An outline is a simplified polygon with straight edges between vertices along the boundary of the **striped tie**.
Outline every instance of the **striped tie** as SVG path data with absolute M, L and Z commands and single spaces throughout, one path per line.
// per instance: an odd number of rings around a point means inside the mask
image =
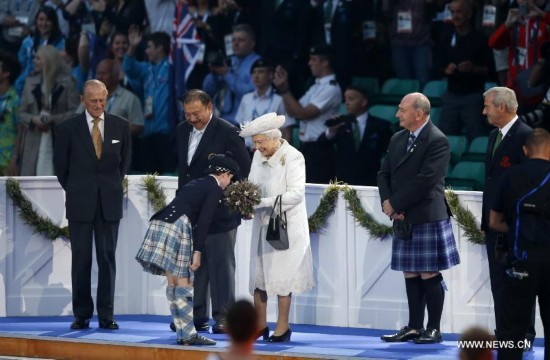
M 415 133 L 410 133 L 408 140 L 407 147 L 407 152 L 411 149 L 412 145 L 413 145 L 416 138 L 417 137 L 413 134 Z

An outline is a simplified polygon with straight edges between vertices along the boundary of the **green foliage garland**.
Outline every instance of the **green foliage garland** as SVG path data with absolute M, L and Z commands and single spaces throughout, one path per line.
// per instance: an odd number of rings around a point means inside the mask
M 309 229 L 310 233 L 313 232 L 317 232 L 321 231 L 324 226 L 326 226 L 327 219 L 334 211 L 338 197 L 339 185 L 335 183 L 331 183 L 327 188 L 321 198 L 319 205 L 313 214 L 308 218 Z
M 382 239 L 387 236 L 392 234 L 392 229 L 391 227 L 378 222 L 368 213 L 364 209 L 357 195 L 356 190 L 346 185 L 342 187 L 343 197 L 347 202 L 347 210 L 351 212 L 355 219 L 363 229 L 364 228 L 373 237 L 380 238 Z
M 69 232 L 68 227 L 61 228 L 53 223 L 51 220 L 38 214 L 31 203 L 23 194 L 18 181 L 10 177 L 6 181 L 6 190 L 8 195 L 17 207 L 19 215 L 23 220 L 23 222 L 33 228 L 34 232 L 40 234 L 50 240 L 54 240 L 60 237 L 69 238 Z
M 308 219 L 310 232 L 320 232 L 326 225 L 328 218 L 334 211 L 340 190 L 347 202 L 346 209 L 351 212 L 357 223 L 373 237 L 382 239 L 392 233 L 391 227 L 378 222 L 368 213 L 363 208 L 355 190 L 346 184 L 331 183 L 321 197 L 319 205 L 315 211 Z M 6 182 L 6 191 L 16 206 L 19 214 L 25 223 L 29 225 L 37 232 L 51 241 L 60 237 L 69 238 L 68 226 L 61 228 L 53 223 L 47 218 L 38 214 L 29 200 L 23 195 L 18 181 L 9 177 Z M 461 205 L 457 195 L 451 189 L 447 189 L 445 193 L 447 201 L 456 220 L 468 241 L 475 244 L 484 244 L 484 238 L 471 211 Z M 150 174 L 142 178 L 141 189 L 147 192 L 147 197 L 155 213 L 166 205 L 166 195 L 159 182 L 156 178 L 156 174 Z M 124 188 L 127 189 L 127 179 Z
M 485 240 L 483 235 L 479 228 L 474 216 L 470 210 L 466 208 L 461 205 L 457 195 L 451 189 L 447 189 L 445 195 L 446 193 L 446 198 L 452 213 L 454 216 L 459 226 L 464 233 L 464 235 L 469 242 L 476 244 L 484 244 Z
M 166 204 L 166 197 L 165 193 L 160 184 L 156 178 L 157 174 L 149 174 L 142 178 L 142 182 L 140 188 L 147 192 L 147 197 L 151 205 L 154 212 L 156 212 L 163 208 Z

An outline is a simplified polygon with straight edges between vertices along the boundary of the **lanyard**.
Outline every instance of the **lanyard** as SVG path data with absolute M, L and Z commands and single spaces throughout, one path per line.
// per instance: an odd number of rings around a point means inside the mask
M 516 220 L 515 235 L 513 251 L 516 258 L 524 260 L 527 259 L 527 255 L 524 249 L 520 257 L 518 253 L 519 232 L 520 224 L 520 204 L 529 196 L 533 194 L 546 184 L 550 178 L 550 173 L 549 171 L 540 184 L 535 188 L 531 190 L 525 195 L 518 200 L 516 204 Z

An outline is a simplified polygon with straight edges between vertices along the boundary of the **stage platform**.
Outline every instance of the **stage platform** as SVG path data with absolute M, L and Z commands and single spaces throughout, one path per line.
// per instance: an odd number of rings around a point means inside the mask
M 116 319 L 120 326 L 119 331 L 109 331 L 98 328 L 97 319 L 93 317 L 90 329 L 82 331 L 69 330 L 72 316 L 26 317 L 8 317 L 0 318 L 0 355 L 35 357 L 58 359 L 129 359 L 136 360 L 145 359 L 158 360 L 179 358 L 192 360 L 205 359 L 209 353 L 222 351 L 229 346 L 227 335 L 207 334 L 218 342 L 215 346 L 203 347 L 179 346 L 175 344 L 176 338 L 175 334 L 169 330 L 170 317 L 158 315 L 120 315 Z M 278 344 L 261 341 L 256 342 L 255 349 L 258 359 L 266 360 L 285 359 L 376 359 L 452 360 L 458 359 L 457 334 L 444 334 L 444 342 L 440 344 L 426 345 L 418 345 L 411 343 L 399 343 L 389 344 L 381 341 L 380 336 L 389 332 L 384 330 L 305 325 L 292 324 L 293 332 L 291 342 Z M 543 339 L 536 339 L 533 351 L 525 354 L 524 359 L 542 360 L 544 356 Z

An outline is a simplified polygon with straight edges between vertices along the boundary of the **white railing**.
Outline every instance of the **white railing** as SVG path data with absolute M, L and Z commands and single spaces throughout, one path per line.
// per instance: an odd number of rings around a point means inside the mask
M 391 239 L 382 240 L 369 238 L 367 232 L 355 224 L 353 216 L 345 210 L 345 201 L 341 196 L 324 232 L 311 235 L 314 264 L 315 288 L 309 293 L 293 296 L 291 322 L 339 326 L 397 329 L 407 323 L 407 305 L 402 273 L 390 270 Z M 4 191 L 6 178 L 0 178 L 0 316 L 71 315 L 70 242 L 62 239 L 50 241 L 37 234 L 18 217 L 15 207 Z M 164 278 L 143 273 L 134 258 L 144 234 L 151 211 L 144 191 L 140 189 L 141 176 L 129 176 L 128 194 L 124 201 L 124 217 L 121 222 L 117 252 L 117 272 L 115 314 L 170 314 L 165 298 Z M 442 325 L 443 332 L 458 332 L 473 324 L 494 328 L 493 314 L 485 247 L 471 244 L 461 237 L 461 233 L 455 223 L 454 228 L 462 261 L 460 265 L 443 273 L 449 290 L 446 294 Z M 64 216 L 64 194 L 55 177 L 20 177 L 19 181 L 23 192 L 34 204 L 35 209 L 60 225 L 67 225 Z M 236 292 L 239 297 L 250 297 L 248 291 L 251 223 L 245 222 L 239 229 L 235 252 L 237 261 Z M 387 221 L 380 208 L 377 188 L 371 187 L 355 187 L 364 207 L 380 221 Z M 460 201 L 479 217 L 481 211 L 481 192 L 458 192 Z M 306 200 L 309 215 L 315 210 L 326 186 L 308 185 L 306 189 Z M 170 200 L 177 186 L 177 179 L 173 177 L 159 177 Z M 269 321 L 276 320 L 275 298 L 269 299 Z M 541 318 L 537 318 L 537 333 L 542 334 Z M 97 273 L 94 262 L 93 285 Z

